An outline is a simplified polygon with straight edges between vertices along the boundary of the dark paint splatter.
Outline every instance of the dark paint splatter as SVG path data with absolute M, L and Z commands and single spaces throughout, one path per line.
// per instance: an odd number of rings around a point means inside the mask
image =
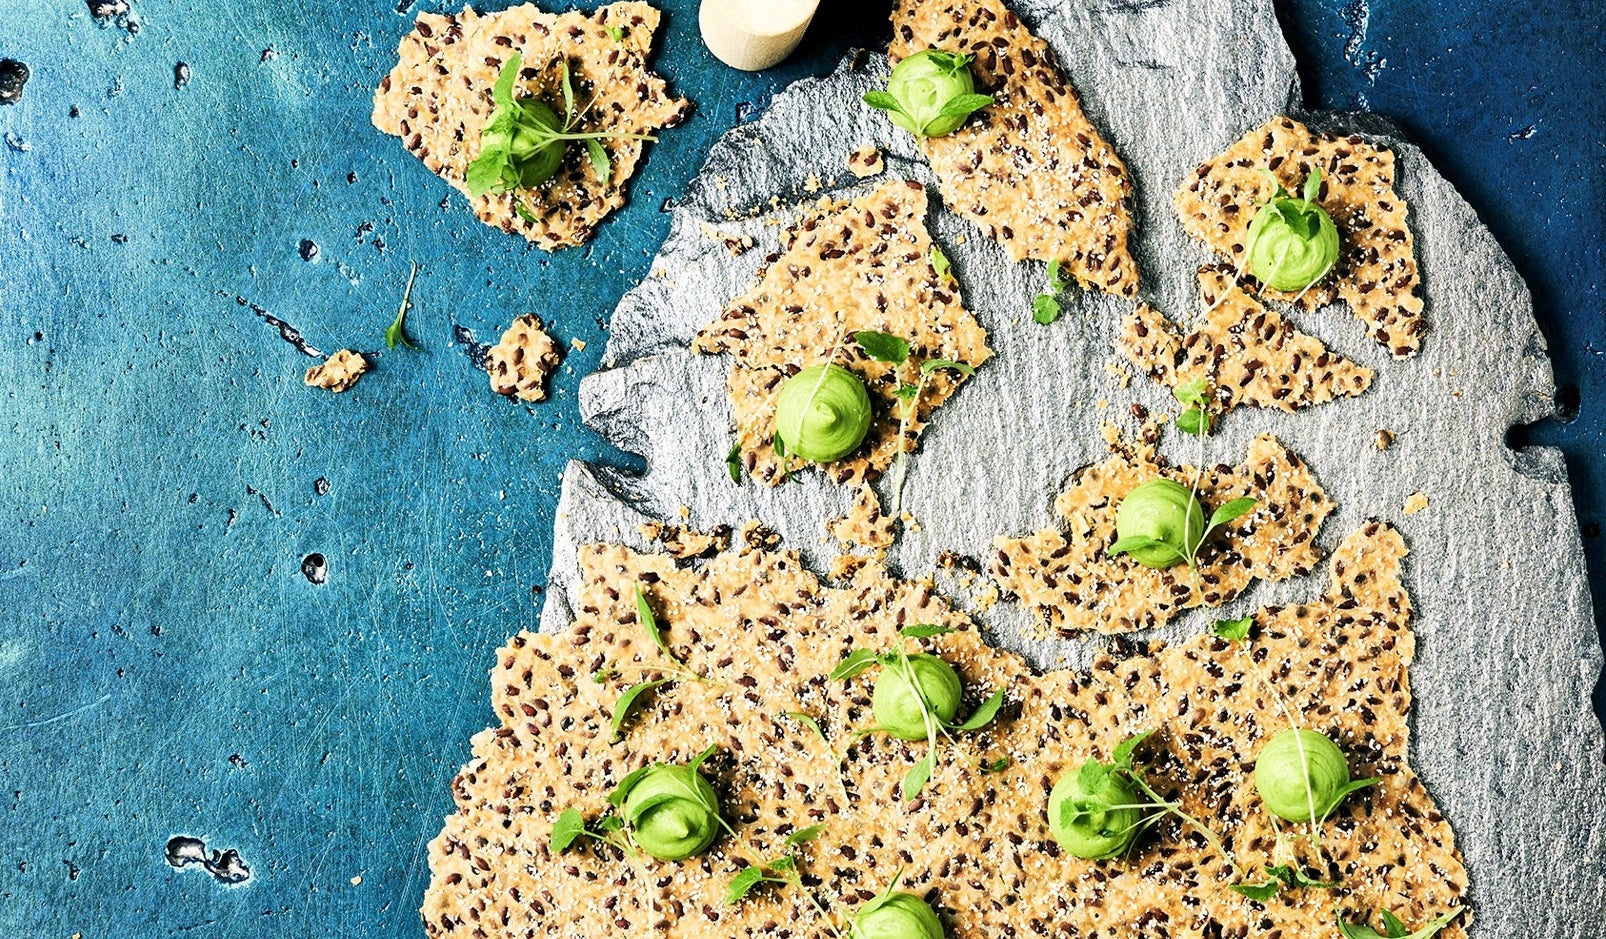
M 324 477 L 320 477 L 314 481 L 314 489 L 317 495 L 322 496 L 327 495 L 331 490 L 331 485 L 328 479 Z
M 307 555 L 302 559 L 301 570 L 304 576 L 310 583 L 321 586 L 327 582 L 328 573 L 327 560 L 323 554 L 315 552 Z
M 178 870 L 193 865 L 198 865 L 220 883 L 231 885 L 243 883 L 251 877 L 250 869 L 235 849 L 208 852 L 206 845 L 201 839 L 183 835 L 172 837 L 166 844 L 165 859 L 168 864 Z
M 1507 135 L 1507 140 L 1512 142 L 1530 139 L 1536 134 L 1537 128 L 1536 124 L 1530 124 L 1525 127 Z
M 13 58 L 0 59 L 0 105 L 14 105 L 20 101 L 23 93 L 24 86 L 31 76 L 31 69 L 24 63 Z
M 265 322 L 277 330 L 281 338 L 292 345 L 304 355 L 321 360 L 327 357 L 319 349 L 307 342 L 299 331 L 283 320 L 274 316 L 259 305 L 247 300 L 242 296 L 235 295 L 234 299 L 239 306 L 246 307 Z M 228 297 L 228 293 L 224 291 L 217 291 L 219 296 Z
M 299 242 L 298 249 L 298 253 L 303 260 L 309 262 L 315 262 L 319 257 L 321 253 L 321 249 L 315 242 L 310 239 L 303 239 Z
M 185 62 L 179 60 L 174 67 L 174 89 L 182 89 L 190 83 L 192 75 L 191 67 Z
M 478 341 L 473 331 L 467 327 L 453 323 L 454 340 L 464 348 L 464 353 L 476 369 L 486 370 L 486 361 L 490 345 Z

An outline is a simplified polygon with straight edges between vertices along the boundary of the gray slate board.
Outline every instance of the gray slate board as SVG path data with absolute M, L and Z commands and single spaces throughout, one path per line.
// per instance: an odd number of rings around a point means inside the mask
M 1371 392 L 1293 415 L 1246 409 L 1229 414 L 1209 443 L 1211 461 L 1236 462 L 1255 435 L 1270 431 L 1306 458 L 1339 506 L 1319 539 L 1328 548 L 1372 516 L 1395 522 L 1411 546 L 1406 583 L 1418 605 L 1412 762 L 1456 832 L 1471 874 L 1474 936 L 1596 937 L 1606 933 L 1606 778 L 1601 730 L 1588 698 L 1602 664 L 1569 488 L 1558 452 L 1506 448 L 1505 430 L 1553 410 L 1551 368 L 1524 283 L 1469 207 L 1416 149 L 1374 116 L 1302 115 L 1316 128 L 1377 137 L 1398 155 L 1398 188 L 1410 204 L 1430 323 L 1423 350 L 1414 360 L 1394 363 L 1341 307 L 1293 318 L 1335 350 L 1378 370 Z M 815 178 L 843 178 L 845 155 L 861 142 L 876 142 L 887 153 L 888 173 L 935 183 L 910 140 L 857 100 L 885 77 L 885 57 L 869 53 L 822 80 L 799 82 L 775 100 L 765 117 L 726 134 L 680 206 L 651 276 L 624 298 L 613 316 L 607 364 L 581 386 L 585 419 L 619 446 L 646 456 L 649 473 L 630 478 L 571 463 L 560 503 L 544 630 L 564 629 L 577 545 L 601 539 L 640 543 L 635 527 L 644 515 L 675 520 L 682 505 L 700 528 L 759 518 L 822 571 L 834 548 L 821 542 L 824 522 L 845 510 L 851 494 L 811 473 L 779 489 L 732 485 L 722 463 L 731 438 L 723 358 L 694 356 L 686 346 L 697 329 L 744 289 Z M 952 259 L 967 302 L 990 332 L 997 356 L 940 411 L 911 467 L 903 504 L 921 524 L 892 551 L 894 569 L 923 577 L 943 549 L 983 558 L 996 534 L 1029 532 L 1050 522 L 1051 501 L 1071 472 L 1104 456 L 1100 425 L 1125 419 L 1130 401 L 1164 411 L 1168 393 L 1141 378 L 1123 391 L 1104 368 L 1127 301 L 1073 291 L 1059 324 L 1039 327 L 1027 313 L 1044 276 L 1041 264 L 1011 264 L 999 248 L 939 205 L 934 189 L 929 227 Z M 1126 160 L 1134 179 L 1145 298 L 1176 320 L 1198 309 L 1193 273 L 1208 254 L 1182 233 L 1171 205 L 1173 187 L 1196 165 L 1275 113 L 1301 114 L 1297 76 L 1270 3 L 1177 0 L 1167 3 L 1017 4 L 1018 12 L 1054 45 L 1092 116 Z M 1046 665 L 1082 663 L 1094 643 L 1031 640 L 1019 607 L 1006 602 L 976 615 L 1000 643 Z M 1307 579 L 1254 586 L 1225 610 L 1231 615 L 1320 593 L 1324 571 Z M 1174 639 L 1204 630 L 1213 613 L 1199 610 L 1141 638 Z M 756 238 L 757 248 L 735 257 L 703 232 L 706 225 Z M 1429 496 L 1429 508 L 1406 518 L 1401 505 L 1418 490 Z M 1184 463 L 1194 452 L 1167 435 L 1161 452 Z M 1371 442 L 1380 427 L 1399 435 L 1386 453 Z

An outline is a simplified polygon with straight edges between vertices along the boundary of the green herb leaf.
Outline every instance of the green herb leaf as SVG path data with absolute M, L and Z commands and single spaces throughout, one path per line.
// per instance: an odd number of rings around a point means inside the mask
M 805 844 L 819 836 L 825 830 L 826 825 L 822 823 L 796 830 L 786 838 L 786 844 L 796 846 Z
M 815 718 L 803 712 L 797 711 L 786 711 L 784 715 L 812 730 L 823 742 L 830 744 L 821 726 Z
M 470 164 L 465 173 L 465 181 L 472 197 L 477 198 L 490 192 L 500 185 L 503 170 L 507 164 L 509 154 L 507 150 L 487 144 L 483 146 L 479 155 Z
M 655 679 L 636 684 L 625 691 L 615 703 L 612 715 L 612 733 L 616 737 L 621 736 L 623 726 L 629 715 L 646 692 L 661 685 L 668 683 L 672 679 Z
M 1303 188 L 1303 196 L 1305 203 L 1309 204 L 1315 200 L 1319 194 L 1322 181 L 1322 169 L 1316 165 L 1307 178 Z
M 1047 262 L 1046 270 L 1047 292 L 1055 295 L 1065 290 L 1069 284 L 1064 277 L 1062 263 L 1057 258 Z
M 1219 637 L 1233 641 L 1242 641 L 1247 639 L 1254 622 L 1252 615 L 1237 619 L 1217 619 L 1212 627 L 1213 634 Z
M 538 221 L 537 217 L 531 212 L 523 198 L 515 198 L 513 201 L 513 206 L 517 215 L 526 222 L 530 224 L 536 224 Z
M 1113 765 L 1103 763 L 1095 759 L 1090 759 L 1083 764 L 1078 773 L 1078 784 L 1084 792 L 1096 792 L 1115 768 Z
M 564 810 L 556 821 L 552 832 L 550 844 L 552 852 L 559 853 L 566 851 L 581 837 L 586 834 L 584 819 L 578 810 L 572 807 Z
M 565 120 L 564 125 L 566 130 L 572 123 L 575 116 L 575 97 L 570 75 L 567 59 L 565 57 L 559 64 L 560 85 L 565 109 Z
M 632 772 L 622 779 L 618 785 L 607 795 L 607 802 L 616 807 L 622 806 L 626 799 L 629 792 L 640 779 L 651 769 L 651 765 L 640 768 Z
M 1156 727 L 1138 733 L 1129 737 L 1115 748 L 1112 754 L 1112 764 L 1119 769 L 1131 772 L 1133 767 L 1133 755 L 1137 747 L 1156 732 Z
M 967 720 L 954 729 L 962 731 L 973 731 L 981 729 L 993 721 L 997 715 L 1006 697 L 1005 692 L 1001 690 L 991 696 L 973 712 Z
M 1180 431 L 1196 436 L 1202 436 L 1208 434 L 1209 428 L 1209 419 L 1206 413 L 1198 407 L 1189 407 L 1179 414 L 1176 420 L 1176 426 Z
M 718 749 L 717 745 L 710 745 L 690 761 L 688 765 L 691 770 L 695 771 L 715 753 Z
M 1034 321 L 1045 326 L 1052 323 L 1058 319 L 1061 313 L 1061 306 L 1059 302 L 1053 295 L 1045 293 L 1035 297 L 1032 304 Z
M 915 624 L 904 627 L 900 630 L 900 635 L 906 638 L 926 638 L 944 635 L 955 632 L 954 628 L 932 624 Z
M 1403 937 L 1408 933 L 1408 929 L 1400 919 L 1390 911 L 1381 909 L 1380 914 L 1385 926 L 1385 930 L 1390 937 Z
M 597 834 L 604 835 L 619 831 L 623 828 L 624 823 L 622 819 L 616 815 L 607 815 L 599 819 L 594 824 L 594 829 Z
M 934 770 L 934 764 L 935 752 L 933 751 L 914 765 L 907 773 L 902 784 L 902 800 L 906 802 L 913 800 L 929 780 Z
M 1253 510 L 1257 503 L 1256 499 L 1244 497 L 1229 501 L 1216 508 L 1210 518 L 1206 528 L 1212 529 L 1232 521 Z
M 972 93 L 958 96 L 947 102 L 939 112 L 938 117 L 963 117 L 994 103 L 993 97 L 989 95 Z
M 1154 547 L 1165 547 L 1169 553 L 1162 555 L 1159 560 L 1166 567 L 1186 559 L 1182 552 L 1160 540 L 1146 536 L 1129 536 L 1119 539 L 1108 548 L 1106 552 L 1107 556 L 1114 557 L 1142 549 Z
M 896 389 L 894 394 L 897 399 L 906 403 L 914 400 L 918 395 L 920 390 L 916 385 L 910 384 L 903 384 Z
M 974 376 L 975 368 L 965 363 L 944 359 L 931 359 L 922 363 L 919 370 L 923 376 L 928 376 L 940 370 L 952 370 L 967 376 Z
M 1337 887 L 1337 883 L 1321 881 L 1310 877 L 1297 865 L 1285 865 L 1271 866 L 1267 865 L 1265 869 L 1267 873 L 1280 880 L 1287 887 L 1291 889 L 1333 889 Z
M 857 675 L 878 662 L 879 658 L 876 653 L 865 649 L 853 649 L 843 660 L 828 676 L 830 681 L 842 681 Z
M 617 43 L 623 43 L 624 33 L 622 29 L 616 26 L 606 24 L 605 28 L 611 39 Z
M 411 306 L 410 296 L 418 269 L 416 262 L 410 262 L 411 266 L 410 274 L 407 282 L 397 315 L 392 324 L 385 330 L 384 338 L 388 348 L 395 349 L 400 344 L 412 349 L 420 348 L 408 338 L 404 327 L 405 317 Z
M 979 768 L 983 774 L 991 774 L 1001 772 L 1008 768 L 1011 764 L 1010 757 L 1004 756 L 990 762 L 981 762 Z
M 739 485 L 742 481 L 741 443 L 735 443 L 731 448 L 726 457 L 725 462 L 728 473 L 733 483 Z
M 1351 781 L 1337 791 L 1329 801 L 1320 814 L 1323 819 L 1332 813 L 1347 796 L 1359 790 L 1373 786 L 1381 781 L 1377 778 L 1367 778 Z
M 1348 922 L 1341 912 L 1337 917 L 1337 926 L 1344 939 L 1430 939 L 1457 917 L 1464 908 L 1458 908 L 1434 919 L 1416 931 L 1407 933 L 1404 924 L 1391 913 L 1384 912 L 1385 932 L 1381 934 L 1362 920 L 1358 922 Z
M 638 620 L 653 641 L 656 646 L 667 658 L 679 664 L 679 661 L 670 649 L 665 639 L 642 589 L 638 582 L 635 587 L 635 597 Z
M 908 342 L 902 338 L 885 333 L 873 331 L 859 331 L 854 334 L 855 341 L 865 353 L 873 359 L 896 365 L 902 365 L 907 359 L 911 350 Z
M 951 276 L 951 265 L 948 258 L 941 248 L 933 244 L 930 250 L 930 262 L 939 279 L 944 279 Z
M 1229 885 L 1229 889 L 1250 899 L 1263 902 L 1271 899 L 1281 890 L 1281 884 L 1276 878 L 1257 884 L 1242 883 Z
M 743 868 L 732 880 L 727 890 L 725 901 L 727 905 L 735 905 L 741 903 L 751 891 L 766 880 L 763 868 L 755 865 Z
M 512 91 L 522 65 L 522 53 L 515 50 L 500 71 L 492 91 L 493 102 L 498 108 L 513 107 L 514 100 Z
M 883 90 L 875 90 L 863 94 L 864 103 L 879 110 L 902 113 L 902 109 L 897 100 L 889 93 Z
M 1179 403 L 1204 409 L 1208 406 L 1208 385 L 1205 379 L 1201 377 L 1175 386 L 1172 390 L 1172 394 Z
M 608 186 L 611 176 L 611 160 L 607 151 L 596 138 L 586 138 L 584 142 L 591 164 L 598 177 L 600 186 Z

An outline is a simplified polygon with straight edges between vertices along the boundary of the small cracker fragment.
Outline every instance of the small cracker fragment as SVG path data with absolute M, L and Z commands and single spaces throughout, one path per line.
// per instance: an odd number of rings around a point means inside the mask
M 1260 171 L 1267 168 L 1288 192 L 1298 193 L 1313 168 L 1320 167 L 1324 178 L 1316 201 L 1332 216 L 1341 238 L 1340 258 L 1329 278 L 1298 295 L 1266 289 L 1263 294 L 1314 309 L 1341 297 L 1367 328 L 1370 336 L 1398 359 L 1416 355 L 1426 326 L 1406 202 L 1394 190 L 1394 154 L 1356 135 L 1343 138 L 1313 133 L 1302 123 L 1281 115 L 1245 135 L 1223 153 L 1203 163 L 1176 192 L 1175 203 L 1185 231 L 1236 266 L 1243 263 L 1247 229 L 1258 208 L 1273 195 L 1273 183 Z
M 1230 267 L 1212 266 L 1200 269 L 1199 280 L 1207 311 L 1203 322 L 1183 339 L 1176 325 L 1151 307 L 1140 303 L 1127 317 L 1115 344 L 1118 351 L 1158 383 L 1173 387 L 1201 377 L 1207 381 L 1222 414 L 1241 405 L 1276 408 L 1289 412 L 1346 396 L 1358 396 L 1370 387 L 1373 371 L 1329 350 L 1319 339 L 1298 331 L 1288 319 L 1258 303 L 1234 281 Z
M 872 144 L 864 144 L 850 153 L 846 159 L 846 166 L 849 172 L 857 178 L 863 179 L 881 174 L 886 169 L 881 150 Z
M 1379 429 L 1374 436 L 1374 443 L 1378 451 L 1385 451 L 1392 445 L 1397 436 L 1393 431 L 1386 429 Z
M 545 380 L 558 366 L 560 358 L 556 343 L 543 328 L 542 321 L 532 314 L 524 314 L 514 319 L 497 344 L 486 351 L 486 365 L 491 389 L 497 394 L 516 397 L 527 402 L 541 401 L 546 397 Z
M 307 370 L 304 377 L 304 383 L 309 386 L 321 388 L 337 393 L 347 390 L 355 385 L 367 368 L 366 360 L 358 353 L 346 349 L 342 349 L 328 357 L 326 361 Z
M 927 421 L 969 376 L 943 369 L 927 377 L 916 410 L 900 440 L 896 388 L 919 380 L 917 366 L 928 359 L 944 359 L 978 366 L 991 356 L 984 329 L 964 306 L 955 280 L 938 274 L 932 263 L 932 241 L 925 225 L 927 190 L 918 182 L 892 179 L 855 198 L 823 198 L 782 236 L 782 251 L 769 257 L 753 289 L 731 301 L 718 320 L 703 326 L 692 343 L 695 352 L 733 356 L 727 383 L 746 469 L 756 479 L 774 486 L 810 464 L 794 456 L 778 457 L 774 451 L 774 400 L 783 382 L 801 369 L 831 359 L 865 380 L 874 414 L 865 442 L 851 455 L 822 468 L 828 476 L 845 485 L 879 478 L 900 450 L 913 450 Z M 912 346 L 909 361 L 900 367 L 868 358 L 850 337 L 860 330 L 882 331 L 904 339 Z
M 1162 475 L 1189 487 L 1194 481 L 1193 467 L 1166 468 L 1158 460 L 1152 443 L 1117 443 L 1109 460 L 1081 469 L 1055 503 L 1059 524 L 1022 537 L 998 537 L 989 571 L 1002 590 L 1017 598 L 1046 633 L 1068 638 L 1080 632 L 1121 633 L 1163 624 L 1188 607 L 1221 605 L 1246 588 L 1253 579 L 1281 580 L 1307 574 L 1319 560 L 1314 537 L 1335 506 L 1302 459 L 1268 434 L 1253 441 L 1242 465 L 1208 467 L 1198 481 L 1198 497 L 1208 517 L 1211 508 L 1245 495 L 1258 500 L 1254 510 L 1217 530 L 1201 549 L 1197 587 L 1185 564 L 1162 570 L 1147 568 L 1126 557 L 1108 557 L 1106 551 L 1116 539 L 1116 507 L 1140 483 Z
M 1403 505 L 1403 513 L 1410 516 L 1427 508 L 1429 504 L 1429 499 L 1424 492 L 1418 491 L 1408 496 Z
M 896 538 L 897 520 L 884 513 L 875 490 L 867 484 L 861 484 L 856 493 L 854 502 L 847 514 L 828 523 L 828 531 L 833 538 L 845 547 L 852 546 L 883 553 L 892 546 Z
M 638 529 L 645 539 L 660 544 L 670 556 L 680 560 L 709 557 L 730 549 L 733 532 L 729 526 L 720 526 L 707 533 L 691 527 L 667 525 L 661 522 L 654 521 L 641 524 Z
M 1083 286 L 1126 297 L 1137 296 L 1140 273 L 1127 245 L 1132 228 L 1131 183 L 1123 162 L 1084 113 L 1078 92 L 1067 79 L 1049 45 L 1033 34 L 1001 0 L 896 0 L 892 14 L 894 36 L 888 52 L 893 61 L 927 48 L 972 55 L 978 93 L 990 93 L 996 99 L 953 134 L 919 141 L 938 178 L 944 202 L 1002 245 L 1012 259 L 1056 260 Z
M 568 62 L 579 116 L 574 131 L 649 135 L 680 123 L 690 112 L 690 102 L 669 95 L 665 81 L 646 66 L 661 12 L 644 2 L 619 2 L 592 12 L 545 13 L 530 3 L 482 16 L 466 6 L 459 16 L 419 13 L 413 30 L 400 40 L 397 64 L 382 81 L 374 97 L 373 125 L 397 138 L 432 171 L 467 196 L 466 170 L 481 150 L 481 132 L 493 111 L 492 90 L 502 67 L 515 50 L 524 55 L 515 97 L 536 96 L 561 116 L 560 62 Z M 627 183 L 640 162 L 644 141 L 616 137 L 598 140 L 612 162 L 608 181 L 603 184 L 583 145 L 571 141 L 557 174 L 536 188 L 470 198 L 475 213 L 486 224 L 517 234 L 547 251 L 583 243 L 606 216 L 624 204 Z M 620 30 L 617 42 L 608 30 Z
M 737 549 L 691 569 L 670 557 L 602 543 L 581 547 L 571 627 L 561 634 L 518 633 L 499 651 L 490 686 L 497 726 L 474 736 L 472 757 L 453 780 L 454 811 L 428 849 L 431 877 L 420 914 L 431 939 L 515 939 L 528 936 L 823 937 L 831 931 L 810 898 L 844 920 L 901 870 L 901 888 L 932 900 L 951 939 L 1009 936 L 1159 936 L 1153 926 L 1170 923 L 1172 936 L 1333 935 L 1336 901 L 1346 910 L 1388 910 L 1414 926 L 1465 904 L 1468 877 L 1451 828 L 1408 763 L 1412 603 L 1400 580 L 1405 544 L 1395 529 L 1375 521 L 1346 537 L 1333 556 L 1326 593 L 1308 602 L 1262 610 L 1247 645 L 1204 635 L 1123 658 L 1101 653 L 1088 671 L 1035 670 L 1018 656 L 994 648 L 926 582 L 897 581 L 875 562 L 863 562 L 844 585 L 823 585 L 792 551 Z M 1212 826 L 1246 871 L 1292 860 L 1322 872 L 1304 838 L 1279 837 L 1252 784 L 1253 753 L 1289 724 L 1284 708 L 1341 746 L 1354 776 L 1380 782 L 1343 800 L 1323 827 L 1321 843 L 1342 891 L 1289 891 L 1255 903 L 1229 890 L 1238 878 L 1202 836 L 1168 818 L 1145 831 L 1124 861 L 1083 861 L 1056 847 L 1044 806 L 1052 783 L 1090 759 L 1109 760 L 1118 743 L 1142 728 L 1156 731 L 1139 753 L 1158 795 Z M 1000 773 L 976 773 L 945 748 L 918 801 L 899 801 L 899 783 L 927 746 L 853 732 L 869 725 L 874 670 L 840 683 L 824 679 L 851 648 L 885 649 L 911 623 L 933 623 L 956 631 L 907 645 L 941 655 L 961 673 L 969 708 L 1000 689 L 1010 701 L 1001 720 L 962 741 L 975 759 L 1009 758 Z M 549 846 L 555 820 L 571 807 L 593 822 L 611 809 L 605 797 L 628 773 L 652 761 L 683 762 L 711 745 L 716 751 L 702 767 L 736 833 L 683 863 L 630 858 L 586 840 L 559 856 Z M 670 682 L 643 703 L 615 744 L 610 709 L 627 686 L 672 666 L 636 622 L 635 585 L 640 583 L 672 653 L 709 682 Z M 731 880 L 754 857 L 793 856 L 810 889 L 764 889 L 737 906 L 723 902 Z M 801 847 L 786 844 L 789 833 L 823 822 L 819 835 Z M 1465 939 L 1465 914 L 1438 935 Z M 827 740 L 788 712 L 807 714 Z

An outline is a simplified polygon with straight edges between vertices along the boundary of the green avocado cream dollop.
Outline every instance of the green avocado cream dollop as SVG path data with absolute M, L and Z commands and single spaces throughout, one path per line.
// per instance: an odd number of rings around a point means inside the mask
M 878 898 L 865 905 L 855 916 L 850 929 L 850 939 L 943 939 L 944 933 L 938 916 L 927 903 L 915 895 L 904 892 L 893 892 Z
M 1134 549 L 1128 552 L 1134 561 L 1147 567 L 1159 569 L 1171 567 L 1193 555 L 1204 535 L 1205 521 L 1202 506 L 1187 487 L 1166 478 L 1156 478 L 1140 485 L 1127 495 L 1118 506 L 1116 518 L 1117 538 L 1148 537 L 1161 543 Z
M 1051 833 L 1060 846 L 1077 857 L 1092 860 L 1103 860 L 1121 856 L 1137 836 L 1141 815 L 1138 808 L 1105 808 L 1105 806 L 1129 806 L 1137 804 L 1136 795 L 1128 784 L 1115 773 L 1099 774 L 1099 781 L 1091 792 L 1085 788 L 1079 772 L 1067 772 L 1056 783 L 1049 795 L 1048 816 Z
M 963 124 L 971 112 L 984 104 L 976 100 L 974 77 L 970 68 L 971 56 L 954 54 L 936 49 L 928 49 L 901 59 L 890 74 L 886 90 L 897 103 L 898 108 L 887 112 L 893 123 L 918 136 L 939 137 L 950 134 Z
M 1248 271 L 1270 288 L 1287 292 L 1301 291 L 1320 281 L 1334 267 L 1339 253 L 1340 242 L 1334 221 L 1322 207 L 1309 199 L 1297 199 L 1282 192 L 1280 186 L 1277 195 L 1259 210 L 1249 226 L 1245 242 Z
M 776 435 L 788 453 L 816 463 L 828 463 L 841 459 L 857 449 L 867 434 L 871 419 L 871 404 L 865 385 L 853 372 L 834 364 L 820 364 L 803 369 L 786 381 L 779 392 L 776 408 Z
M 907 741 L 925 740 L 929 737 L 920 702 L 922 696 L 936 720 L 946 723 L 953 720 L 959 709 L 962 698 L 962 681 L 953 667 L 937 656 L 924 653 L 907 655 L 907 671 L 903 662 L 894 662 L 884 667 L 877 678 L 872 697 L 873 711 L 877 726 L 894 736 Z M 911 685 L 910 675 L 918 689 Z
M 1337 745 L 1325 735 L 1312 730 L 1290 728 L 1277 733 L 1259 751 L 1254 770 L 1254 779 L 1257 790 L 1267 809 L 1277 816 L 1290 822 L 1305 823 L 1325 818 L 1355 786 L 1351 784 L 1346 758 Z
M 714 841 L 721 826 L 717 797 L 707 780 L 691 764 L 654 764 L 638 777 L 629 788 L 622 805 L 622 815 L 637 845 L 648 854 L 662 860 L 679 860 L 701 853 Z

